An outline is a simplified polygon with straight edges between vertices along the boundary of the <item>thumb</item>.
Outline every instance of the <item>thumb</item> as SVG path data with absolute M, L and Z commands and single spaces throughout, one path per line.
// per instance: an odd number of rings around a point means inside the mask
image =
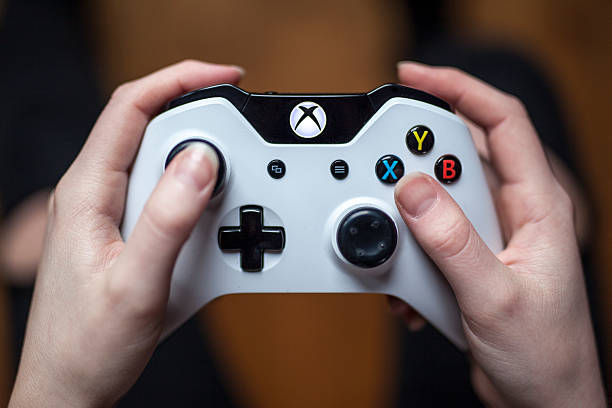
M 146 310 L 148 306 L 154 309 L 166 304 L 169 291 L 171 273 L 180 250 L 187 239 L 208 203 L 216 181 L 218 165 L 218 158 L 213 149 L 204 143 L 193 143 L 179 154 L 171 161 L 145 206 L 113 269 L 114 274 L 111 278 L 111 284 L 119 289 L 119 293 L 126 294 Z
M 458 205 L 441 185 L 427 175 L 420 173 L 411 173 L 402 178 L 398 183 L 395 190 L 395 200 L 401 215 L 416 240 L 445 276 L 452 288 L 463 312 L 472 315 L 483 308 L 483 304 L 489 304 L 491 293 L 499 294 L 507 285 L 505 267 L 484 243 Z

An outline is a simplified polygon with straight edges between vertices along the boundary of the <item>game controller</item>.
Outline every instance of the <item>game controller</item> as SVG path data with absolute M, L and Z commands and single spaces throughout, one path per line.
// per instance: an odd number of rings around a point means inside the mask
M 190 143 L 207 143 L 217 153 L 220 162 L 214 195 L 181 252 L 174 269 L 163 337 L 168 335 L 204 305 L 222 295 L 240 293 L 375 293 L 392 295 L 404 300 L 461 349 L 466 348 L 459 309 L 449 284 L 413 238 L 394 204 L 394 185 L 405 173 L 419 171 L 436 178 L 459 204 L 485 242 L 495 253 L 503 249 L 500 228 L 481 164 L 468 129 L 444 101 L 423 92 L 391 83 L 368 93 L 343 95 L 248 93 L 231 85 L 220 85 L 196 90 L 170 102 L 166 110 L 148 124 L 130 176 L 122 233 L 127 240 L 145 204 L 169 162 Z

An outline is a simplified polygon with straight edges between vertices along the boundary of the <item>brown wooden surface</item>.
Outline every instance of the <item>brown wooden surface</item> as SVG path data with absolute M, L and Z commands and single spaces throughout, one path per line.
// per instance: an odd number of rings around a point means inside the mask
M 394 375 L 397 371 L 394 363 L 396 347 L 392 321 L 388 315 L 385 298 L 379 295 L 338 295 L 322 294 L 260 295 L 235 295 L 219 298 L 204 309 L 206 327 L 214 340 L 214 345 L 232 389 L 244 407 L 383 407 L 391 404 L 393 396 Z
M 256 1 L 233 0 L 219 1 L 182 0 L 173 2 L 100 0 L 92 2 L 87 14 L 98 51 L 97 66 L 108 92 L 120 83 L 187 57 L 238 64 L 248 70 L 243 86 L 249 90 L 308 91 L 364 91 L 383 82 L 394 80 L 394 63 L 411 39 L 402 37 L 407 22 L 402 20 L 404 13 L 383 2 L 372 0 L 314 1 L 296 11 L 294 3 L 278 0 Z M 220 298 L 203 310 L 202 321 L 213 335 L 213 345 L 234 392 L 246 406 L 330 406 L 385 406 L 392 397 L 395 353 L 394 326 L 385 312 L 384 298 L 377 296 L 324 295 L 245 295 Z M 598 282 L 608 336 L 607 349 L 612 351 L 612 216 L 607 212 L 612 204 L 609 176 L 612 164 L 608 159 L 612 146 L 609 127 L 612 61 L 612 3 L 608 0 L 529 1 L 456 0 L 450 14 L 457 35 L 514 44 L 541 62 L 558 86 L 573 132 L 573 147 L 595 200 L 597 229 L 594 242 L 599 262 Z M 3 318 L 0 322 L 0 371 L 0 405 L 2 401 L 2 385 L 8 383 L 6 348 L 2 341 L 7 321 Z M 0 300 L 0 315 L 5 312 Z
M 155 69 L 186 58 L 197 58 L 207 61 L 243 65 L 248 71 L 242 86 L 251 90 L 304 91 L 340 91 L 368 89 L 385 81 L 395 80 L 395 62 L 405 43 L 398 40 L 402 28 L 401 10 L 385 7 L 375 0 L 337 0 L 332 2 L 316 1 L 296 10 L 291 2 L 280 0 L 256 1 L 231 0 L 219 1 L 184 0 L 173 2 L 155 1 L 146 3 L 111 0 L 96 2 L 92 10 L 94 37 L 98 38 L 99 68 L 108 91 L 127 79 L 138 77 Z M 325 8 L 325 13 L 320 13 L 321 6 Z

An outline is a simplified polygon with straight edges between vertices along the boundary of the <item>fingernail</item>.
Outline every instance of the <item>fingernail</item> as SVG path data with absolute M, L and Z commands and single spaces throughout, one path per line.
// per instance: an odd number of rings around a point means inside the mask
M 431 179 L 422 173 L 411 173 L 402 178 L 398 183 L 395 192 L 396 200 L 401 210 L 410 217 L 416 219 L 424 215 L 434 206 L 437 201 L 437 193 L 432 183 Z
M 421 63 L 413 61 L 403 60 L 405 61 L 401 61 L 397 62 L 397 67 L 398 69 L 402 67 L 408 67 L 408 66 L 416 70 L 421 69 L 425 67 L 425 65 Z
M 402 67 L 403 66 L 410 64 L 410 61 L 404 60 L 402 61 L 398 61 L 396 64 L 396 66 L 398 69 Z
M 219 163 L 216 152 L 206 143 L 192 143 L 172 161 L 177 161 L 172 174 L 181 182 L 194 188 L 198 191 L 202 191 L 215 180 Z
M 243 67 L 236 65 L 232 65 L 230 66 L 240 72 L 241 77 L 244 77 L 246 73 L 246 71 Z

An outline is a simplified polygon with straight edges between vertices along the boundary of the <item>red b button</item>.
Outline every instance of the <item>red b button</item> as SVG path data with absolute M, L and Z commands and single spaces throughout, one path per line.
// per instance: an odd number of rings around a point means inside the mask
M 447 154 L 448 155 L 441 156 L 436 162 L 434 170 L 436 176 L 439 181 L 446 184 L 451 184 L 458 180 L 460 176 L 462 171 L 462 167 L 460 162 L 458 158 L 453 155 Z

